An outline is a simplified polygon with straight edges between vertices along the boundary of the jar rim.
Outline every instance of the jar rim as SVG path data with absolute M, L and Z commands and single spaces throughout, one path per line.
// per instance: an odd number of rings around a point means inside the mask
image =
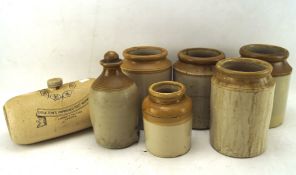
M 136 47 L 131 47 L 124 50 L 123 53 L 124 58 L 131 60 L 138 61 L 153 61 L 163 59 L 167 57 L 168 53 L 169 52 L 165 49 L 160 47 L 152 46 L 138 46 Z
M 283 61 L 287 59 L 289 55 L 289 51 L 286 49 L 285 48 L 273 45 L 265 44 L 249 44 L 241 47 L 239 53 L 240 51 L 241 56 L 246 57 L 256 58 L 270 62 L 278 62 Z
M 148 91 L 151 96 L 162 99 L 177 99 L 182 98 L 185 94 L 186 89 L 184 85 L 181 83 L 174 81 L 163 81 L 155 83 L 151 84 Z
M 217 64 L 215 63 L 225 58 L 225 54 L 221 51 L 216 49 L 208 48 L 189 48 L 179 51 L 178 56 L 179 60 L 186 63 L 199 64 Z
M 247 78 L 256 77 L 258 78 L 267 76 L 271 74 L 272 70 L 272 65 L 269 63 L 265 61 L 252 58 L 226 58 L 226 59 L 219 61 L 216 65 L 216 71 L 217 71 L 232 77 L 243 78 Z

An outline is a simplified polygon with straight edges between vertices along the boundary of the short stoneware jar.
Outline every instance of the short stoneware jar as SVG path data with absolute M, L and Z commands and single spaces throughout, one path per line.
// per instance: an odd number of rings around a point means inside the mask
M 242 57 L 247 57 L 259 59 L 269 62 L 273 67 L 272 76 L 274 77 L 276 84 L 275 91 L 273 108 L 271 120 L 270 124 L 270 128 L 276 127 L 282 124 L 284 119 L 285 114 L 288 95 L 290 77 L 292 72 L 292 67 L 288 64 L 287 59 L 289 55 L 289 51 L 281 47 L 271 45 L 259 44 L 250 44 L 240 48 L 240 53 Z
M 211 81 L 211 112 L 210 135 L 210 142 L 214 149 L 223 154 L 229 156 L 242 158 L 253 157 L 259 155 L 265 151 L 267 135 L 271 116 L 275 84 L 275 82 L 271 75 L 272 67 L 268 62 L 250 58 L 230 58 L 219 61 L 216 65 L 215 71 Z
M 150 46 L 141 46 L 139 47 L 132 47 L 124 50 L 123 53 L 124 58 L 123 63 L 121 66 L 123 72 L 129 77 L 134 80 L 137 85 L 139 89 L 140 95 L 140 101 L 142 102 L 145 97 L 146 97 L 148 93 L 148 89 L 151 84 L 161 81 L 172 80 L 171 66 L 172 68 L 171 62 L 167 58 L 168 53 L 166 49 L 158 47 Z M 139 124 L 141 129 L 143 129 L 142 113 L 140 115 L 140 120 Z M 139 108 L 141 111 L 141 104 Z
M 179 60 L 173 65 L 173 80 L 183 83 L 186 87 L 186 94 L 192 99 L 193 107 L 193 129 L 209 129 L 210 113 L 210 102 L 211 82 L 211 78 L 213 74 L 213 69 L 217 61 L 225 58 L 224 53 L 218 50 L 206 48 L 188 48 L 190 49 L 185 49 L 179 52 L 178 55 Z
M 122 62 L 119 58 L 117 53 L 113 51 L 110 51 L 105 54 L 104 59 L 100 63 L 104 68 L 101 74 L 94 82 L 91 87 L 89 96 L 90 116 L 97 143 L 107 148 L 126 148 L 139 140 L 138 119 L 139 110 L 137 107 L 139 104 L 139 96 L 136 84 L 121 71 L 120 66 Z
M 144 128 L 146 148 L 147 148 L 149 152 L 156 156 L 161 157 L 176 157 L 184 154 L 190 150 L 191 144 L 192 116 L 192 103 L 190 98 L 185 95 L 185 86 L 181 83 L 170 81 L 164 81 L 152 84 L 149 88 L 149 95 L 144 99 L 142 108 L 143 112 Z

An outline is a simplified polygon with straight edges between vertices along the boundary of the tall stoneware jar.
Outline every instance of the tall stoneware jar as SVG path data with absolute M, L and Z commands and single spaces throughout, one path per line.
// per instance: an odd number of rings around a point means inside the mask
M 192 103 L 190 98 L 185 95 L 185 86 L 179 82 L 167 81 L 164 81 L 152 84 L 149 88 L 149 95 L 144 99 L 142 108 L 143 112 L 144 127 L 145 139 L 146 146 L 149 152 L 156 156 L 161 157 L 176 157 L 184 154 L 190 150 L 191 144 L 192 116 Z
M 170 80 L 172 79 L 171 67 L 171 62 L 167 58 L 168 53 L 166 49 L 158 47 L 148 46 L 142 46 L 138 47 L 132 47 L 124 50 L 123 53 L 124 58 L 123 63 L 121 67 L 124 73 L 129 77 L 134 80 L 137 85 L 139 89 L 140 95 L 140 101 L 142 102 L 145 97 L 146 97 L 148 93 L 148 89 L 151 84 L 156 82 Z M 140 120 L 139 124 L 141 129 L 143 129 L 142 113 L 140 114 Z M 138 108 L 141 109 L 141 104 Z
M 174 80 L 183 83 L 186 87 L 186 94 L 192 99 L 193 107 L 193 129 L 209 129 L 210 113 L 210 102 L 211 82 L 211 78 L 213 74 L 213 69 L 217 61 L 225 58 L 224 53 L 218 50 L 206 48 L 190 48 L 182 50 L 178 54 L 179 59 L 173 66 L 173 76 Z
M 211 114 L 210 137 L 210 142 L 214 149 L 223 154 L 228 156 L 244 158 L 257 156 L 264 152 L 266 145 L 267 134 L 271 116 L 275 83 L 271 75 L 272 67 L 269 63 L 260 60 L 248 58 L 230 58 L 219 61 L 216 65 L 215 73 L 211 81 L 212 85 L 211 92 Z
M 292 70 L 292 67 L 288 64 L 287 59 L 289 55 L 289 51 L 281 47 L 271 45 L 257 44 L 252 44 L 241 47 L 240 52 L 241 56 L 245 57 L 249 57 L 263 60 L 269 62 L 273 67 L 272 76 L 274 77 L 276 84 L 273 108 L 271 120 L 270 124 L 270 128 L 276 127 L 282 124 L 284 119 L 285 114 L 288 95 L 289 83 Z
M 92 123 L 97 143 L 107 148 L 126 148 L 139 140 L 138 119 L 139 110 L 137 107 L 139 104 L 139 96 L 137 86 L 132 80 L 122 73 L 120 66 L 122 62 L 119 58 L 117 53 L 113 51 L 110 51 L 105 54 L 104 59 L 100 63 L 104 68 L 102 73 L 93 83 L 90 90 L 89 100 L 91 123 Z

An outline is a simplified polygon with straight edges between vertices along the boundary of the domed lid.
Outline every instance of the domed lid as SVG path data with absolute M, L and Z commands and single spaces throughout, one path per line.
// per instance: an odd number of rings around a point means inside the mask
M 119 59 L 119 55 L 114 51 L 109 51 L 105 53 L 104 56 L 104 60 L 103 58 L 100 62 L 102 66 L 107 67 L 111 67 L 118 66 L 123 63 L 122 62 L 122 61 L 123 60 Z

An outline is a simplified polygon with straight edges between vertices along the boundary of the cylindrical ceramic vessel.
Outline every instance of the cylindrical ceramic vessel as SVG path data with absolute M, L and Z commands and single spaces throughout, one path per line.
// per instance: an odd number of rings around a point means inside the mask
M 144 99 L 142 109 L 143 109 L 144 123 L 145 140 L 146 146 L 149 152 L 156 156 L 161 157 L 176 157 L 184 154 L 189 151 L 191 144 L 192 116 L 192 103 L 190 98 L 185 95 L 185 86 L 181 83 L 170 81 L 164 81 L 152 84 L 149 88 L 149 95 Z
M 193 129 L 208 129 L 210 120 L 210 102 L 211 82 L 211 78 L 213 74 L 213 69 L 217 61 L 225 58 L 224 53 L 218 50 L 206 48 L 190 48 L 182 50 L 178 54 L 179 60 L 174 64 L 173 69 L 173 76 L 174 80 L 183 83 L 186 87 L 186 94 L 192 99 L 193 109 Z
M 270 128 L 274 128 L 282 124 L 284 119 L 285 114 L 288 95 L 290 77 L 292 72 L 292 67 L 288 64 L 287 59 L 289 55 L 289 51 L 281 47 L 271 45 L 257 44 L 252 44 L 241 47 L 240 52 L 241 56 L 259 59 L 269 62 L 273 67 L 272 76 L 274 77 L 276 84 L 275 91 L 273 108 L 271 120 L 270 124 Z
M 161 81 L 171 80 L 171 62 L 167 58 L 167 54 L 168 54 L 167 50 L 159 47 L 147 46 L 143 46 L 139 47 L 132 47 L 124 50 L 123 54 L 124 58 L 123 63 L 121 67 L 124 73 L 133 80 L 134 80 L 138 87 L 140 94 L 140 101 L 142 102 L 145 97 L 146 97 L 148 93 L 148 89 L 151 84 Z M 143 128 L 142 114 L 140 114 L 140 119 L 139 123 L 140 129 L 144 129 Z M 139 108 L 141 111 L 141 104 Z
M 4 104 L 3 108 L 7 125 L 12 141 L 18 144 L 30 144 L 54 138 L 78 131 L 87 128 L 91 127 L 91 123 L 89 115 L 88 97 L 89 93 L 89 89 L 94 80 L 95 79 L 86 79 L 63 84 L 62 78 L 54 78 L 47 81 L 48 88 L 22 95 L 17 96 L 9 100 Z
M 272 67 L 269 63 L 260 60 L 248 58 L 230 58 L 219 61 L 216 65 L 215 71 L 211 81 L 212 85 L 211 94 L 211 114 L 210 137 L 210 142 L 214 149 L 223 154 L 228 156 L 241 158 L 252 157 L 259 155 L 265 151 L 267 135 L 271 116 L 275 83 L 271 75 Z
M 91 87 L 89 98 L 90 108 L 90 115 L 97 143 L 107 148 L 126 148 L 139 140 L 138 119 L 139 109 L 137 108 L 139 101 L 139 96 L 137 86 L 132 80 L 122 73 L 119 65 L 123 62 L 118 57 L 117 53 L 110 51 L 105 54 L 103 61 L 101 59 L 101 64 L 104 68 L 102 73 L 94 82 Z

